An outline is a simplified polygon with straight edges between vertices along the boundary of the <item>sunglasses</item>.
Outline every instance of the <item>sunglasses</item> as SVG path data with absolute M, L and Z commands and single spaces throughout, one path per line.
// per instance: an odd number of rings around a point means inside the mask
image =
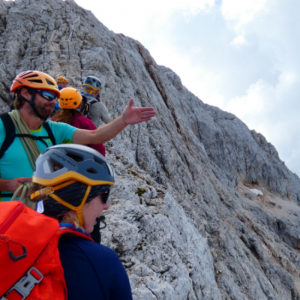
M 39 95 L 50 102 L 50 101 L 57 100 L 57 98 L 56 94 L 53 93 L 49 91 L 45 90 L 35 90 Z
M 100 196 L 103 203 L 106 204 L 108 200 L 110 192 L 110 190 L 111 189 L 107 188 L 102 192 L 101 191 Z

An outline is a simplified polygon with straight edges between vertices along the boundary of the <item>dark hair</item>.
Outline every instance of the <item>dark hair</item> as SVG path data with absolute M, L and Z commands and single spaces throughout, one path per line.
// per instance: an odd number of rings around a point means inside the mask
M 78 200 L 77 203 L 74 203 L 74 206 L 78 206 L 81 202 L 80 198 L 84 196 L 87 185 L 80 182 L 76 182 L 72 184 L 55 192 L 58 196 L 62 196 L 65 201 L 65 195 L 74 199 L 79 198 L 79 202 Z M 69 211 L 69 209 L 65 207 L 58 202 L 53 201 L 51 198 L 44 195 L 41 195 L 30 201 L 37 202 L 43 200 L 47 207 L 49 201 L 50 209 L 51 213 L 45 213 L 49 216 L 58 219 L 61 223 L 63 216 L 63 212 Z M 42 189 L 46 187 L 35 183 L 32 186 L 29 191 L 30 195 L 37 191 Z M 54 171 L 60 170 L 63 167 L 58 163 L 54 163 L 53 167 Z M 76 156 L 72 157 L 75 161 L 81 161 L 82 159 Z M 53 208 L 54 205 L 54 210 Z
M 73 206 L 77 207 L 81 204 L 86 192 L 88 186 L 81 182 L 77 181 L 68 186 L 67 186 L 55 191 L 54 194 L 60 198 Z M 56 218 L 61 222 L 63 214 L 71 210 L 71 209 L 65 206 L 59 202 L 55 200 L 49 196 L 45 195 L 41 195 L 36 197 L 30 201 L 37 202 L 43 199 L 44 210 L 44 214 L 50 217 Z M 97 186 L 92 186 L 86 201 L 87 204 L 89 202 L 99 195 L 101 195 L 101 200 L 106 203 L 109 193 L 108 188 L 109 190 L 109 185 L 101 185 Z M 31 194 L 46 187 L 38 184 L 33 184 L 29 192 Z M 104 199 L 101 193 L 106 193 L 107 197 Z
M 14 107 L 16 110 L 20 110 L 22 106 L 23 106 L 25 101 L 18 96 L 22 88 L 21 88 L 17 91 L 18 93 L 13 103 Z M 34 93 L 31 90 L 27 89 L 28 93 L 31 95 Z

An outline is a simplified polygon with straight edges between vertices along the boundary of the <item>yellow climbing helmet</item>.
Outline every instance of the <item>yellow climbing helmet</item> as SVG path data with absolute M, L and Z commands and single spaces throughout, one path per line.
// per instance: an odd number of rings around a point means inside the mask
M 65 77 L 61 76 L 59 76 L 56 80 L 57 83 L 68 83 L 68 81 Z
M 78 90 L 74 88 L 68 87 L 66 88 L 65 88 L 60 91 L 59 106 L 64 109 L 74 109 L 79 107 L 82 101 L 82 97 L 79 91 L 80 90 Z

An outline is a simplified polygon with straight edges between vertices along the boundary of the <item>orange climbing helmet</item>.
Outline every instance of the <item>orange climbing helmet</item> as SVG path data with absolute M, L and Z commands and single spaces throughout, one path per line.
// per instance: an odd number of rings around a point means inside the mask
M 49 75 L 42 72 L 33 70 L 29 70 L 21 73 L 17 75 L 13 81 L 13 82 L 10 89 L 11 92 L 17 92 L 17 90 L 21 87 L 27 87 L 33 89 L 37 89 L 53 91 L 57 96 L 59 99 L 60 95 L 60 92 L 56 83 L 54 79 Z
M 62 89 L 60 93 L 59 104 L 60 107 L 64 109 L 74 109 L 79 107 L 82 101 L 82 97 L 79 91 L 80 90 L 78 90 L 74 88 L 69 87 Z

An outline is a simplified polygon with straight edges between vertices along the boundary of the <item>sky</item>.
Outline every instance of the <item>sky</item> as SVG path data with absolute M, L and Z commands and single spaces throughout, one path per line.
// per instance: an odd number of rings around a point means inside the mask
M 300 0 L 175 0 L 171 1 L 167 0 L 111 0 L 107 2 L 91 0 L 74 0 L 82 7 L 91 11 L 109 29 L 117 33 L 122 33 L 141 42 L 148 50 L 158 64 L 168 67 L 177 73 L 186 87 L 204 102 L 234 114 L 244 122 L 250 129 L 262 133 L 268 141 L 276 147 L 280 157 L 293 172 L 300 176 L 300 58 L 300 24 L 299 20 Z

